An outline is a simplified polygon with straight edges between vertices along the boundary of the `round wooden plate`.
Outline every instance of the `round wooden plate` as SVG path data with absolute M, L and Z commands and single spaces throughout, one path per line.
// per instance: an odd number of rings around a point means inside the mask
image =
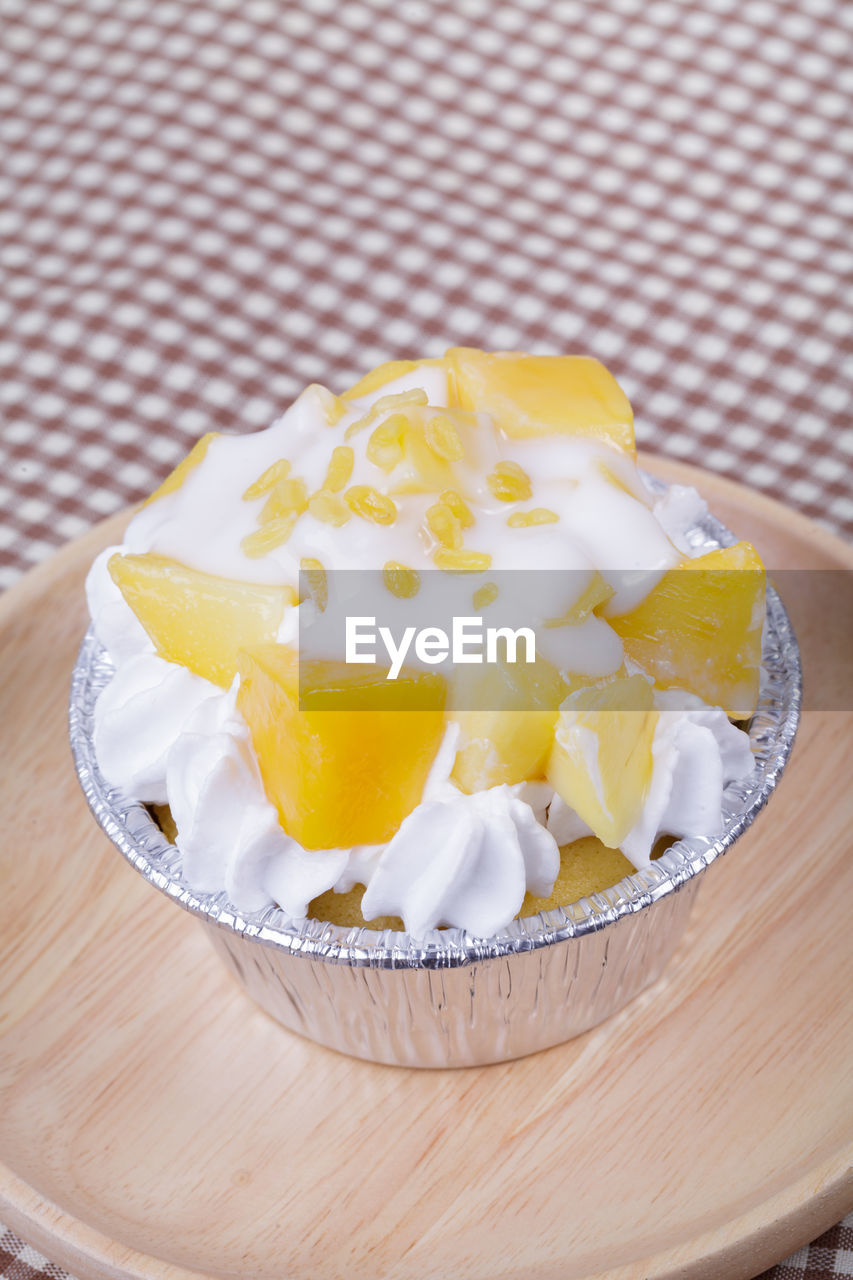
M 458 1071 L 409 1071 L 352 1061 L 285 1032 L 254 1007 L 220 967 L 198 925 L 134 874 L 96 827 L 79 792 L 67 746 L 66 703 L 70 672 L 85 623 L 82 578 L 97 548 L 118 537 L 123 521 L 115 518 L 26 576 L 0 603 L 1 719 L 0 815 L 5 833 L 0 868 L 0 1219 L 75 1274 L 87 1278 L 282 1277 L 558 1277 L 562 1280 L 688 1280 L 748 1278 L 815 1236 L 853 1206 L 853 982 L 850 764 L 853 716 L 839 711 L 807 712 L 786 777 L 770 805 L 732 854 L 710 869 L 687 935 L 664 979 L 607 1024 L 564 1046 L 513 1063 Z M 771 567 L 853 568 L 852 551 L 803 517 L 713 476 L 653 459 L 646 464 L 667 477 L 696 483 L 729 526 L 756 542 Z M 820 605 L 804 599 L 794 608 L 809 673 L 828 642 Z

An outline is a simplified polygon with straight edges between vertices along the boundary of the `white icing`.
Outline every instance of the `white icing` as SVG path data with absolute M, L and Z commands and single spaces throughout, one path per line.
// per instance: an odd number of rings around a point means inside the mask
M 408 929 L 415 937 L 441 925 L 462 927 L 473 935 L 487 937 L 496 932 L 519 912 L 527 887 L 539 895 L 550 892 L 559 869 L 560 853 L 553 836 L 538 823 L 530 806 L 512 794 L 510 787 L 502 786 L 478 793 L 422 803 L 404 821 L 379 858 L 363 898 L 362 907 L 366 919 L 381 915 L 399 915 Z
M 748 735 L 729 721 L 723 710 L 705 705 L 700 699 L 680 689 L 655 692 L 655 706 L 660 712 L 652 743 L 652 775 L 640 817 L 619 848 L 637 870 L 650 864 L 652 851 L 659 837 L 719 836 L 723 828 L 723 791 L 730 782 L 747 778 L 753 772 L 754 762 Z M 548 808 L 547 827 L 561 846 L 593 834 L 589 826 L 556 794 Z M 597 770 L 597 743 L 591 732 L 586 754 L 594 780 Z
M 154 653 L 154 646 L 138 619 L 125 601 L 119 589 L 110 576 L 107 565 L 112 556 L 127 549 L 120 546 L 112 546 L 105 549 L 94 561 L 87 576 L 85 586 L 89 610 L 98 639 L 107 651 L 116 666 L 143 652 Z
M 619 847 L 636 868 L 649 865 L 651 852 L 658 837 L 663 834 L 679 837 L 702 836 L 717 837 L 723 829 L 722 793 L 728 783 L 748 777 L 753 772 L 754 762 L 748 735 L 729 721 L 722 709 L 708 707 L 698 698 L 679 690 L 656 692 L 654 701 L 660 712 L 652 743 L 653 771 L 641 818 Z
M 167 800 L 166 773 L 168 753 L 190 716 L 203 702 L 222 694 L 216 687 L 177 664 L 167 662 L 151 652 L 141 652 L 120 663 L 114 676 L 97 700 L 94 716 L 94 744 L 97 758 L 107 782 L 144 802 L 163 803 Z
M 593 834 L 591 829 L 570 806 L 568 806 L 558 794 L 554 793 L 548 809 L 546 823 L 548 829 L 560 846 L 567 845 L 579 839 Z
M 245 502 L 241 496 L 266 468 L 283 456 L 291 461 L 291 476 L 304 478 L 310 492 L 322 484 L 332 447 L 347 443 L 355 455 L 351 484 L 369 484 L 384 493 L 393 488 L 394 476 L 382 472 L 365 455 L 371 432 L 385 414 L 347 440 L 345 431 L 379 398 L 424 382 L 419 380 L 408 374 L 347 411 L 333 427 L 326 422 L 323 398 L 315 388 L 308 388 L 282 417 L 266 430 L 240 437 L 221 436 L 211 441 L 202 462 L 192 469 L 179 489 L 146 506 L 132 521 L 125 538 L 127 550 L 154 551 L 204 571 L 242 580 L 297 585 L 300 559 L 318 557 L 328 570 L 380 568 L 392 557 L 416 569 L 431 569 L 434 541 L 423 533 L 424 513 L 436 500 L 435 493 L 393 495 L 399 512 L 392 527 L 353 517 L 342 530 L 303 513 L 288 541 L 259 559 L 248 559 L 240 549 L 241 539 L 255 528 L 264 497 Z M 645 489 L 634 479 L 635 497 L 608 480 L 605 468 L 622 479 L 626 460 L 608 444 L 561 435 L 510 441 L 497 435 L 483 416 L 482 424 L 466 438 L 472 453 L 471 464 L 459 467 L 459 488 L 465 491 L 477 519 L 466 533 L 465 548 L 490 552 L 493 569 L 601 569 L 620 591 L 615 600 L 620 612 L 631 606 L 617 571 L 661 571 L 677 562 L 678 553 L 651 511 Z M 517 461 L 531 477 L 532 499 L 510 503 L 497 501 L 486 487 L 485 476 L 500 458 Z M 557 525 L 509 528 L 507 517 L 535 506 L 551 508 L 560 517 Z M 447 407 L 444 376 L 432 379 L 433 408 Z
M 217 437 L 179 489 L 143 507 L 128 527 L 124 545 L 99 555 L 86 581 L 90 613 L 118 671 L 95 708 L 95 746 L 106 780 L 142 801 L 168 801 L 176 822 L 185 879 L 198 891 L 223 890 L 238 909 L 252 912 L 274 901 L 295 918 L 306 915 L 311 900 L 333 887 L 342 893 L 363 882 L 365 916 L 397 914 L 414 935 L 441 925 L 457 925 L 480 937 L 497 931 L 516 915 L 526 891 L 549 895 L 559 866 L 559 846 L 589 832 L 546 783 L 526 783 L 465 795 L 450 781 L 458 729 L 449 725 L 420 801 L 387 845 L 308 851 L 284 832 L 262 786 L 247 727 L 236 706 L 236 682 L 228 692 L 154 655 L 152 643 L 108 575 L 106 563 L 115 551 L 158 552 L 203 571 L 252 582 L 297 585 L 300 558 L 317 557 L 328 570 L 379 568 L 392 558 L 419 570 L 432 569 L 433 540 L 423 532 L 424 514 L 436 494 L 396 495 L 398 517 L 390 528 L 353 517 L 342 530 L 303 514 L 287 543 L 259 559 L 246 558 L 239 543 L 255 529 L 263 498 L 244 502 L 242 493 L 270 464 L 285 456 L 311 492 L 322 484 L 332 446 L 348 442 L 356 452 L 352 480 L 386 490 L 392 481 L 366 458 L 370 427 L 345 440 L 346 430 L 378 397 L 424 387 L 433 406 L 446 406 L 446 376 L 440 368 L 413 371 L 357 403 L 333 427 L 326 422 L 324 392 L 311 387 L 267 430 L 243 437 Z M 552 617 L 568 612 L 597 568 L 615 589 L 608 613 L 629 610 L 681 554 L 694 554 L 683 531 L 705 506 L 693 491 L 675 487 L 653 504 L 630 461 L 605 444 L 559 436 L 512 441 L 501 438 L 484 417 L 469 434 L 470 462 L 461 467 L 458 485 L 476 516 L 464 545 L 491 553 L 493 569 L 567 569 L 565 596 L 550 602 Z M 721 820 L 721 789 L 730 778 L 744 776 L 753 765 L 746 736 L 729 724 L 723 712 L 699 704 L 680 712 L 663 697 L 651 784 L 641 819 L 622 847 L 636 866 L 645 865 L 658 832 L 715 834 Z M 579 625 L 540 630 L 540 651 L 559 668 L 598 677 L 617 671 L 623 659 L 622 642 L 604 619 L 590 616 Z M 483 480 L 499 457 L 519 462 L 531 478 L 534 497 L 528 502 L 498 503 Z M 507 527 L 508 515 L 536 505 L 556 511 L 559 523 L 518 529 Z M 299 618 L 313 607 L 310 602 L 286 611 L 277 639 L 296 644 Z M 471 598 L 472 580 L 450 579 L 446 590 Z
M 178 829 L 177 845 L 182 855 L 183 876 L 196 891 L 211 892 L 224 888 L 234 905 L 244 911 L 258 910 L 276 900 L 292 916 L 306 916 L 310 900 L 331 888 L 347 864 L 347 850 L 306 851 L 282 830 L 276 811 L 265 795 L 246 724 L 236 707 L 237 682 L 231 688 L 199 705 L 183 726 L 168 755 L 167 780 L 168 801 Z

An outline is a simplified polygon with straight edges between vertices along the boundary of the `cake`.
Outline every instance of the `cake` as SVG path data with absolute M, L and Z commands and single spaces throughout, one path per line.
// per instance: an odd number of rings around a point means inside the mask
M 667 838 L 719 834 L 725 785 L 750 776 L 754 759 L 742 723 L 753 713 L 758 695 L 765 581 L 760 558 L 747 542 L 709 551 L 688 536 L 705 507 L 696 492 L 676 485 L 661 495 L 649 488 L 637 468 L 631 407 L 611 374 L 591 357 L 491 353 L 456 347 L 441 358 L 386 363 L 341 394 L 311 385 L 269 429 L 245 436 L 206 435 L 130 521 L 123 544 L 99 555 L 86 583 L 93 624 L 116 670 L 95 708 L 94 741 L 101 772 L 123 794 L 150 805 L 180 852 L 182 879 L 199 892 L 223 891 L 238 911 L 253 912 L 275 903 L 288 915 L 423 934 L 445 926 L 488 938 L 514 918 L 574 902 L 649 864 Z M 530 621 L 535 653 L 511 662 L 508 638 L 478 665 L 437 656 L 430 611 L 498 623 Z M 362 602 L 399 629 L 361 628 L 375 662 L 353 662 L 329 644 L 323 627 Z M 413 637 L 404 655 L 401 642 L 411 618 Z

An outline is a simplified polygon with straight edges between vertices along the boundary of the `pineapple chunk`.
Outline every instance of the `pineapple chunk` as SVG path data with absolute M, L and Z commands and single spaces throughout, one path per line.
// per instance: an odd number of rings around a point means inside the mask
M 642 676 L 633 676 L 571 693 L 562 704 L 545 775 L 555 790 L 608 848 L 618 848 L 639 818 L 653 772 L 652 742 L 659 715 L 653 708 L 653 689 Z
M 161 657 L 179 664 L 223 687 L 228 687 L 237 671 L 237 653 L 244 646 L 274 641 L 286 609 L 297 602 L 296 592 L 291 587 L 250 584 L 196 571 L 176 561 L 156 554 L 128 555 L 115 554 L 109 561 L 107 569 L 126 601 L 148 633 Z
M 555 434 L 563 434 L 608 442 L 632 456 L 635 452 L 633 414 L 628 400 L 609 371 L 596 359 L 584 356 L 537 356 L 511 352 L 488 353 L 472 348 L 451 348 L 446 354 L 455 383 L 457 402 L 462 409 L 488 412 L 507 437 L 514 439 Z
M 445 365 L 445 360 L 438 358 L 388 361 L 376 367 L 342 394 L 347 399 L 357 399 L 366 397 L 406 374 L 420 368 L 441 367 Z
M 713 551 L 667 571 L 638 607 L 620 616 L 606 616 L 609 624 L 622 638 L 626 655 L 644 669 L 661 688 L 685 688 L 711 705 L 720 706 L 734 719 L 746 718 L 754 712 L 758 696 L 762 630 L 765 608 L 765 571 L 756 550 L 748 543 L 741 542 L 732 547 Z
M 218 437 L 219 433 L 213 432 L 206 434 L 199 439 L 187 455 L 164 480 L 161 484 L 144 502 L 142 506 L 147 506 L 151 503 L 176 491 L 182 486 L 190 472 L 198 466 L 205 456 L 212 441 Z
M 426 779 L 443 736 L 445 683 L 438 674 L 403 670 L 392 683 L 378 667 L 355 675 L 346 664 L 314 661 L 300 665 L 296 651 L 281 644 L 255 646 L 241 653 L 238 704 L 248 724 L 267 795 L 277 809 L 284 829 L 307 848 L 330 848 L 388 841 L 421 798 Z
M 473 704 L 474 709 L 459 708 L 452 712 L 452 718 L 461 726 L 452 778 L 463 791 L 470 793 L 504 783 L 510 784 L 544 777 L 560 703 L 566 695 L 566 686 L 553 666 L 540 656 L 533 664 L 509 663 L 504 659 L 478 668 L 457 671 L 456 703 Z

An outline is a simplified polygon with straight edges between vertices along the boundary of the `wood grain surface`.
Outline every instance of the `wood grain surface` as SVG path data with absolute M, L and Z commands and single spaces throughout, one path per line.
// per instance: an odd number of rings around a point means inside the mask
M 135 875 L 96 826 L 79 793 L 67 745 L 66 706 L 70 672 L 85 623 L 82 578 L 96 550 L 119 536 L 122 521 L 113 519 L 39 567 L 0 601 L 2 759 L 0 775 L 0 1218 L 82 1279 L 213 1277 L 490 1278 L 525 1276 L 571 1280 L 745 1280 L 818 1234 L 853 1206 L 853 980 L 850 762 L 853 718 L 848 711 L 807 712 L 789 768 L 769 807 L 730 855 L 710 868 L 687 934 L 663 980 L 609 1022 L 568 1044 L 517 1062 L 460 1071 L 409 1071 L 346 1059 L 282 1030 L 251 1004 L 218 964 L 198 924 Z M 715 477 L 646 459 L 660 475 L 697 483 L 719 515 L 761 549 L 771 567 L 853 568 L 851 550 L 798 515 Z M 825 664 L 825 624 L 807 598 L 796 611 L 807 666 Z

